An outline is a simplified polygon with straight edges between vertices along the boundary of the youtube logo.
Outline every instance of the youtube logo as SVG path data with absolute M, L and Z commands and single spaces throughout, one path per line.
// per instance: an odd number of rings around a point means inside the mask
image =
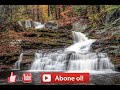
M 32 81 L 32 74 L 28 72 L 24 72 L 26 73 L 23 73 L 22 77 L 22 81 L 25 83 L 31 83 Z
M 40 80 L 41 82 L 39 83 L 44 84 L 48 83 L 51 84 L 67 84 L 70 83 L 68 84 L 72 83 L 70 84 L 81 83 L 85 83 L 83 84 L 89 83 L 90 75 L 89 73 L 70 73 L 56 72 L 46 72 L 44 73 L 40 73 Z
M 42 78 L 42 82 L 51 82 L 51 75 L 49 74 L 43 74 L 41 78 Z

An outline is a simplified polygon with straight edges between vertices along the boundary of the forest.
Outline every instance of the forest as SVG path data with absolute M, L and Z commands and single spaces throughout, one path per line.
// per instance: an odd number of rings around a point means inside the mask
M 89 19 L 91 21 L 88 23 L 92 25 L 92 28 L 94 28 L 100 25 L 105 25 L 105 19 L 106 15 L 118 9 L 119 11 L 119 5 L 0 5 L 0 23 L 2 24 L 6 24 L 15 22 L 19 21 L 23 21 L 27 19 L 29 19 L 34 21 L 38 21 L 44 23 L 50 20 L 55 20 L 60 23 L 73 23 L 73 21 L 79 19 L 81 17 L 85 17 Z M 115 17 L 119 16 L 119 13 L 116 13 Z
M 31 51 L 33 52 L 37 50 L 43 50 L 65 48 L 72 44 L 72 38 L 71 31 L 75 31 L 73 30 L 79 31 L 84 33 L 89 37 L 97 40 L 96 42 L 92 44 L 92 46 L 91 50 L 96 51 L 108 53 L 109 57 L 111 58 L 113 63 L 115 64 L 117 68 L 120 66 L 120 25 L 120 5 L 0 5 L 0 63 L 0 67 L 1 69 L 5 69 L 12 68 L 15 61 L 17 61 L 19 56 L 22 51 Z M 28 65 L 32 62 L 30 58 L 34 55 L 32 54 L 23 57 L 24 59 L 21 65 Z M 44 25 L 48 24 L 48 28 L 37 28 L 37 30 L 33 24 L 33 22 L 39 22 Z M 28 20 L 32 23 L 30 28 L 25 26 L 26 20 Z M 58 25 L 53 28 L 49 28 L 49 22 L 51 21 L 53 26 Z M 56 28 L 57 27 L 57 29 L 53 29 Z

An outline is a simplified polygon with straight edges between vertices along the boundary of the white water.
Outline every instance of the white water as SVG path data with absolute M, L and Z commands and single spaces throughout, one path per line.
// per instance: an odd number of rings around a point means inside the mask
M 40 23 L 41 22 L 33 22 L 35 24 L 33 24 L 35 28 L 36 29 L 40 29 L 45 27 L 45 25 Z M 28 20 L 25 20 L 25 28 L 31 28 L 32 27 L 32 21 Z M 21 22 L 22 21 L 18 21 L 18 24 L 21 26 L 23 26 Z
M 21 21 L 18 21 L 18 24 L 21 26 L 23 26 Z
M 27 28 L 31 28 L 31 21 L 30 20 L 26 20 L 25 23 L 25 27 Z
M 82 53 L 88 53 L 91 45 L 94 41 L 95 43 L 95 40 L 93 39 L 88 39 L 83 33 L 79 32 L 72 31 L 74 32 L 72 32 L 73 36 L 74 44 L 65 49 L 65 51 L 72 51 Z
M 40 29 L 45 27 L 45 25 L 40 23 L 41 22 L 34 22 L 35 29 Z
M 108 54 L 102 53 L 92 53 L 89 51 L 90 49 L 91 44 L 96 40 L 90 39 L 88 39 L 83 33 L 77 32 L 74 31 L 73 33 L 72 31 L 73 35 L 74 44 L 65 49 L 63 52 L 59 52 L 45 53 L 35 53 L 35 57 L 34 61 L 31 66 L 31 70 L 49 70 L 54 71 L 52 70 L 67 71 L 65 70 L 70 71 L 95 71 L 108 70 L 112 70 L 114 69 L 114 65 L 110 62 L 110 60 L 107 55 Z
M 15 62 L 14 67 L 14 69 L 20 69 L 20 64 L 22 60 L 23 56 L 23 53 L 21 53 L 19 57 L 19 60 Z

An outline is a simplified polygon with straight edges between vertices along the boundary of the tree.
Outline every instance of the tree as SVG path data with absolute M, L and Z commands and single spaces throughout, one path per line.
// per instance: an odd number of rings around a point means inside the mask
M 37 5 L 37 21 L 41 21 L 40 18 L 40 14 L 39 5 Z
M 33 8 L 32 13 L 32 20 L 35 20 L 35 7 L 34 6 L 36 5 L 32 5 Z
M 51 16 L 51 5 L 48 5 L 48 17 Z

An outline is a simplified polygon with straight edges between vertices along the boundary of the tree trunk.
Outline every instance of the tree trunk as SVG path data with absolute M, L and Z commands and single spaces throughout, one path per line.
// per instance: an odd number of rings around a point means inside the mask
M 35 22 L 35 12 L 34 5 L 32 6 L 33 8 L 32 14 L 32 18 Z
M 60 16 L 60 12 L 61 8 L 59 6 L 58 11 L 58 19 L 62 18 Z
M 28 15 L 28 11 L 27 13 L 28 8 L 26 4 L 25 7 L 27 16 Z
M 10 15 L 11 19 L 10 17 L 10 23 L 12 21 L 12 17 L 13 11 L 13 6 L 12 4 L 10 10 L 11 8 L 10 12 L 11 10 Z
M 39 18 L 40 13 L 38 12 L 40 12 L 39 9 L 39 5 L 37 5 L 37 20 L 40 21 L 40 16 Z
M 55 15 L 56 21 L 58 19 L 57 10 L 57 5 L 55 5 Z
M 63 11 L 65 11 L 66 6 L 64 4 L 63 7 Z
M 94 6 L 92 6 L 92 14 L 96 13 L 94 12 L 95 10 L 94 11 Z
M 101 7 L 100 9 L 100 5 L 96 5 L 97 14 L 98 13 L 100 13 Z
M 42 8 L 39 8 L 39 15 L 40 21 L 44 23 L 44 19 L 42 15 Z
M 51 5 L 48 5 L 48 17 L 51 16 Z

